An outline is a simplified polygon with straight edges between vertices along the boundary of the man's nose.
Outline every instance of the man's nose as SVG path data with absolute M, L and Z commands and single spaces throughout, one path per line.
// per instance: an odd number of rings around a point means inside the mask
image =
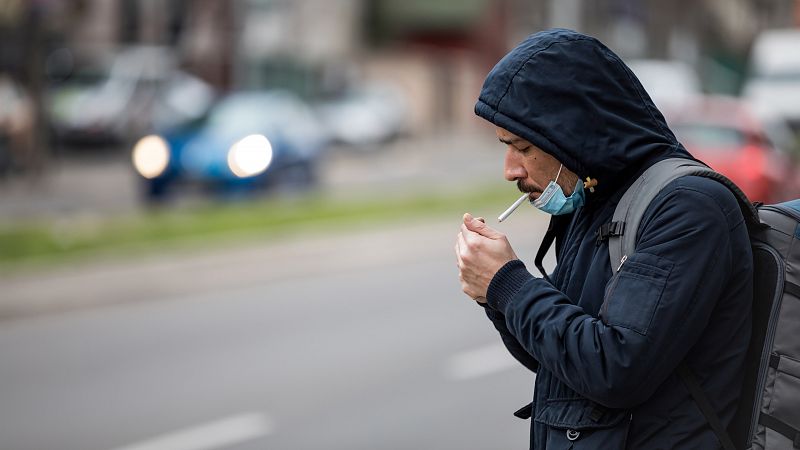
M 523 179 L 527 177 L 527 173 L 523 165 L 522 166 L 520 155 L 516 154 L 514 151 L 509 149 L 506 153 L 504 163 L 504 176 L 507 181 L 515 181 L 519 179 Z

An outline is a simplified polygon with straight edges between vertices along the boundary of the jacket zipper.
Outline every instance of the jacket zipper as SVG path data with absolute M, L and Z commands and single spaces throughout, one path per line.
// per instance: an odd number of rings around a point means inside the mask
M 619 272 L 626 261 L 627 259 L 627 255 L 623 255 L 620 261 L 620 263 L 616 270 L 616 272 Z

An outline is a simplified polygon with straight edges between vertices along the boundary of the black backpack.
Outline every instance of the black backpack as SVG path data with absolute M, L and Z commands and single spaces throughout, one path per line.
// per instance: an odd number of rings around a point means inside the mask
M 629 254 L 635 250 L 638 227 L 646 208 L 662 188 L 677 178 L 690 175 L 707 177 L 722 183 L 734 193 L 738 200 L 748 226 L 752 244 L 754 263 L 754 288 L 752 333 L 746 359 L 746 370 L 743 389 L 736 415 L 726 430 L 694 376 L 685 364 L 680 364 L 677 370 L 701 410 L 718 437 L 724 450 L 761 449 L 767 450 L 800 449 L 800 199 L 775 205 L 752 204 L 738 187 L 727 178 L 698 162 L 688 159 L 674 158 L 658 162 L 646 170 L 625 193 L 614 211 L 612 222 L 603 226 L 601 233 L 608 237 L 611 266 L 616 275 Z

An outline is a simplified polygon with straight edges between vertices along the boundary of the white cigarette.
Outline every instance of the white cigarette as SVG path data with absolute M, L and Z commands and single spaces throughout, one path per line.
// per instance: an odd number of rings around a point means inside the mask
M 524 201 L 529 199 L 529 193 L 525 193 L 517 200 L 506 210 L 498 217 L 498 221 L 501 222 L 503 221 L 517 209 Z

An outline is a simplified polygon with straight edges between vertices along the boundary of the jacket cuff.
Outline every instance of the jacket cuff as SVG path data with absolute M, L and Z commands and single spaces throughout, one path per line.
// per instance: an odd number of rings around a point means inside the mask
M 525 283 L 534 278 L 527 270 L 524 263 L 520 260 L 513 260 L 508 262 L 495 274 L 490 283 L 487 292 L 487 303 L 493 308 L 505 314 L 507 309 L 513 298 Z

